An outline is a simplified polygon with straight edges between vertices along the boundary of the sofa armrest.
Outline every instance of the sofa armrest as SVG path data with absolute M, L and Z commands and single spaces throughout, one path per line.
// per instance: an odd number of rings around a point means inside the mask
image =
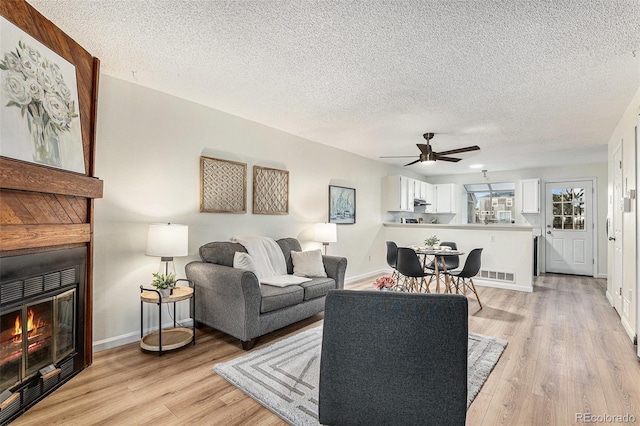
M 343 289 L 347 264 L 347 259 L 344 257 L 330 256 L 324 255 L 322 256 L 325 269 L 327 276 L 334 279 L 336 283 L 336 289 Z
M 187 264 L 185 269 L 187 278 L 194 283 L 196 290 L 196 309 L 195 316 L 196 320 L 245 341 L 252 339 L 258 335 L 261 298 L 260 286 L 257 278 L 253 272 L 207 262 L 195 261 Z

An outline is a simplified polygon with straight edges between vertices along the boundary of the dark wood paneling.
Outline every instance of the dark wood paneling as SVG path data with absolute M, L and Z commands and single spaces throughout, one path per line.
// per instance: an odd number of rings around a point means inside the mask
M 0 190 L 0 224 L 56 224 L 89 223 L 88 208 L 88 202 L 86 198 L 30 192 Z
M 90 224 L 47 225 L 4 225 L 0 226 L 0 233 L 4 234 L 0 242 L 0 251 L 5 251 L 47 246 L 89 242 L 91 238 L 91 229 Z M 53 240 L 58 244 L 50 244 Z

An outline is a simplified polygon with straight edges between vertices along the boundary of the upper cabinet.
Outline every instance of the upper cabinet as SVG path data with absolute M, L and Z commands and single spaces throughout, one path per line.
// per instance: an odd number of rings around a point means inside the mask
M 382 178 L 382 198 L 383 208 L 385 211 L 400 212 L 413 212 L 414 207 L 415 189 L 415 180 L 404 176 L 387 176 Z
M 455 213 L 456 207 L 456 184 L 433 184 L 434 198 L 435 202 L 432 211 L 434 213 Z
M 418 199 L 426 201 L 427 205 L 418 209 L 418 212 L 431 213 L 455 213 L 456 207 L 456 184 L 432 184 L 403 176 L 387 176 L 382 178 L 382 203 L 384 211 L 395 212 L 414 212 L 414 199 Z
M 540 179 L 525 179 L 520 181 L 520 185 L 522 204 L 522 213 L 540 213 Z

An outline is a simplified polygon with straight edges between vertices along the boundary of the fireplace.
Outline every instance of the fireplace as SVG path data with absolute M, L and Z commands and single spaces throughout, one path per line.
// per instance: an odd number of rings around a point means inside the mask
M 86 247 L 0 258 L 0 424 L 7 424 L 83 369 L 84 350 L 83 311 L 81 303 L 84 293 Z

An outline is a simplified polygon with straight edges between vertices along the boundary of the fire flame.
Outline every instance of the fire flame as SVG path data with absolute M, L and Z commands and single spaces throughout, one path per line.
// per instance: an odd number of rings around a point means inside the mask
M 42 322 L 39 318 L 37 321 L 34 318 L 35 315 L 32 309 L 29 308 L 27 318 L 27 331 L 28 335 L 36 334 L 38 328 L 42 326 Z M 22 335 L 22 326 L 20 318 L 20 314 L 16 318 L 14 328 L 14 342 L 20 342 Z

